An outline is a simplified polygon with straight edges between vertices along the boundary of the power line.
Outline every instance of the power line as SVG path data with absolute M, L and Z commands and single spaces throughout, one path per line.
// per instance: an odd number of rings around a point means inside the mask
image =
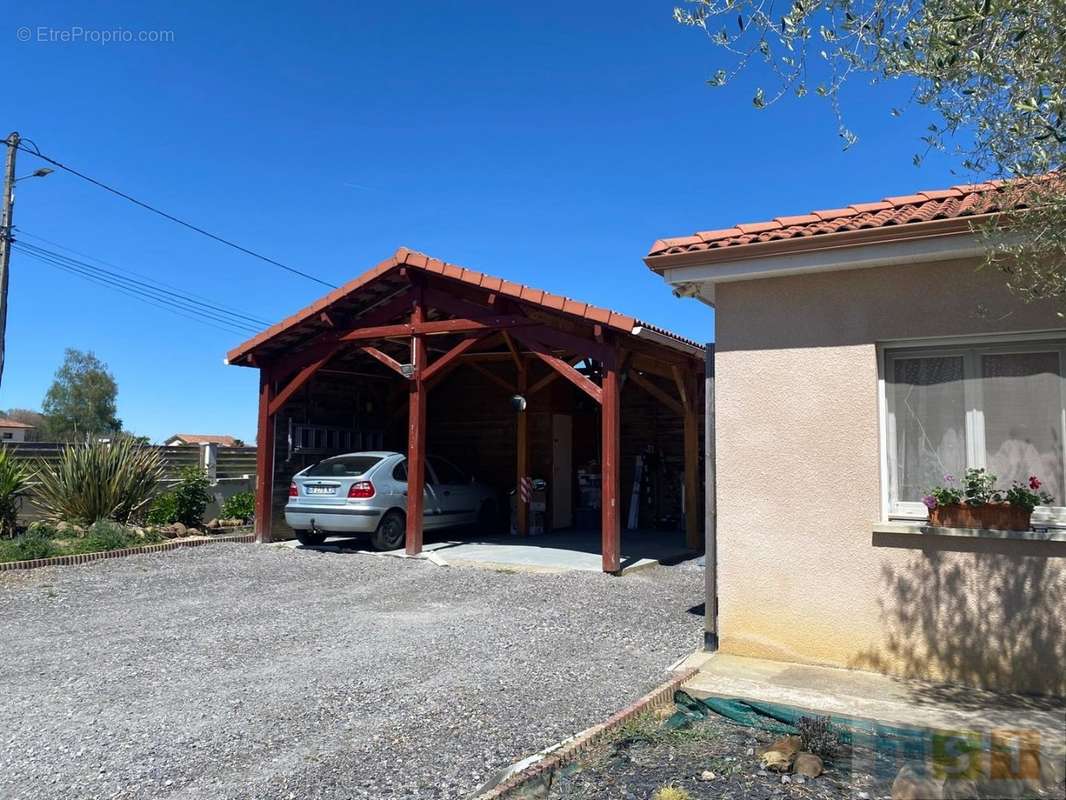
M 164 301 L 152 295 L 139 292 L 116 281 L 111 280 L 46 257 L 24 251 L 15 246 L 24 255 L 73 275 L 80 276 L 91 282 L 114 290 L 120 293 L 188 319 L 208 325 L 227 332 L 246 336 L 251 329 L 237 326 L 236 324 L 218 316 L 210 315 L 195 309 L 190 310 L 179 304 Z
M 270 327 L 270 322 L 227 307 L 221 306 L 171 285 L 159 282 L 152 278 L 102 261 L 81 253 L 76 254 L 110 266 L 110 270 L 92 265 L 78 259 L 72 258 L 20 240 L 18 243 L 21 249 L 63 260 L 69 264 L 98 272 L 132 284 L 136 284 L 150 291 L 173 296 L 203 308 L 237 318 L 258 328 Z M 76 252 L 55 243 L 51 243 L 70 252 Z
M 235 333 L 246 336 L 246 331 L 209 321 L 200 316 L 189 314 L 171 306 L 142 297 L 132 292 L 118 287 L 79 271 L 28 253 L 22 253 L 26 256 L 50 265 L 62 271 L 72 275 L 80 276 L 91 282 L 104 286 L 176 315 L 230 334 Z
M 129 279 L 117 274 L 36 246 L 16 241 L 13 246 L 24 255 L 57 268 L 70 274 L 78 275 L 94 283 L 111 288 L 121 293 L 183 317 L 227 331 L 244 335 L 259 330 L 256 326 L 232 315 L 229 310 L 218 307 L 208 307 L 179 293 L 157 289 L 141 282 Z
M 65 252 L 91 261 L 106 268 L 110 268 L 124 274 L 141 278 L 160 287 L 171 290 L 202 301 L 209 301 L 213 299 L 204 296 L 195 294 L 176 286 L 135 271 L 123 268 L 115 264 L 74 249 L 52 240 L 18 228 L 18 238 L 27 237 L 49 244 Z M 267 327 L 271 325 L 271 321 L 262 319 L 238 312 L 234 313 L 262 327 Z
M 290 266 L 217 235 L 155 207 L 41 153 L 34 143 L 32 150 L 20 142 L 19 149 L 42 160 L 149 211 L 227 246 L 309 280 L 330 288 L 337 288 L 335 285 L 308 273 Z
M 141 295 L 114 282 L 95 276 L 90 273 L 66 266 L 62 264 L 34 254 L 23 252 L 23 255 L 54 267 L 69 274 L 81 277 L 92 283 L 97 284 L 184 318 L 212 327 L 230 334 L 247 335 L 248 329 L 233 327 L 230 323 L 218 321 L 215 317 L 208 319 L 203 315 L 190 313 L 174 305 L 158 301 L 147 296 Z
M 20 250 L 57 261 L 67 266 L 86 271 L 104 279 L 113 280 L 135 291 L 155 297 L 166 302 L 178 302 L 191 307 L 199 312 L 214 315 L 243 326 L 258 329 L 264 325 L 263 321 L 252 318 L 228 308 L 198 300 L 177 290 L 159 288 L 143 281 L 136 280 L 108 270 L 99 268 L 85 262 L 23 242 L 17 242 Z

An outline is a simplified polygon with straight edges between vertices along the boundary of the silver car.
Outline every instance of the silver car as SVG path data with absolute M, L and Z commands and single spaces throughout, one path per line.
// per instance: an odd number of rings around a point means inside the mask
M 319 545 L 330 535 L 370 534 L 375 550 L 392 550 L 403 546 L 405 538 L 407 499 L 407 461 L 405 455 L 395 452 L 360 452 L 331 457 L 304 469 L 293 477 L 285 510 L 286 522 L 295 532 L 300 544 Z M 474 524 L 488 527 L 497 521 L 496 493 L 444 459 L 430 455 L 426 458 L 423 525 L 426 530 Z

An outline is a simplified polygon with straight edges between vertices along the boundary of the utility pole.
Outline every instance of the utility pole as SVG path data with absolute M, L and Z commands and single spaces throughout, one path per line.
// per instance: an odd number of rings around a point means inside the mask
M 0 382 L 2 380 L 6 347 L 6 332 L 10 253 L 12 241 L 13 217 L 13 191 L 15 180 L 15 169 L 16 155 L 20 138 L 18 132 L 12 132 L 7 139 L 7 148 L 3 187 L 2 209 L 0 209 Z

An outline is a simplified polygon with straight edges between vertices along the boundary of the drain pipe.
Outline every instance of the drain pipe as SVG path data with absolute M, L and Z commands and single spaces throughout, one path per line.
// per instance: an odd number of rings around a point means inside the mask
M 715 345 L 711 343 L 706 345 L 705 360 L 705 567 L 705 618 L 704 651 L 715 652 L 719 649 L 717 571 L 717 521 L 715 392 Z

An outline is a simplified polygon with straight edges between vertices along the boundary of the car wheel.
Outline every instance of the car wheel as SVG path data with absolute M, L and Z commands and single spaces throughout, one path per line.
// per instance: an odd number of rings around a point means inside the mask
M 477 520 L 477 528 L 480 533 L 492 533 L 497 532 L 498 522 L 496 506 L 494 502 L 490 500 L 486 500 L 480 507 Z
M 404 545 L 406 533 L 406 519 L 404 513 L 394 509 L 384 515 L 371 538 L 372 545 L 376 550 L 383 551 L 398 549 Z
M 323 544 L 326 538 L 326 534 L 308 531 L 296 531 L 296 537 L 302 546 L 317 546 Z

